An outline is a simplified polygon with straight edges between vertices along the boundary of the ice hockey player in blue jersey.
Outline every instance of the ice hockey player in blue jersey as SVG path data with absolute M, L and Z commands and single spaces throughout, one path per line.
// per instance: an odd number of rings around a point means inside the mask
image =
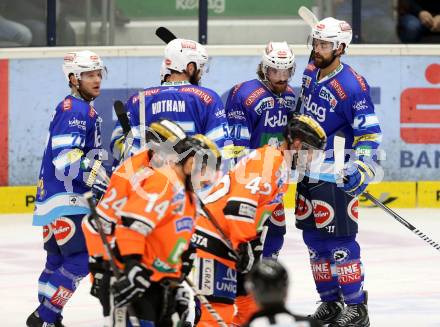
M 188 135 L 203 134 L 212 140 L 220 148 L 225 147 L 225 132 L 228 128 L 223 104 L 218 94 L 212 90 L 198 85 L 207 67 L 208 61 L 208 55 L 205 47 L 195 41 L 183 39 L 175 39 L 165 46 L 164 59 L 161 70 L 169 74 L 166 81 L 159 86 L 148 88 L 130 97 L 125 105 L 128 114 L 133 135 L 133 139 L 128 138 L 125 140 L 121 126 L 117 123 L 112 135 L 111 147 L 115 160 L 132 155 L 143 146 L 142 142 L 145 138 L 140 137 L 142 130 L 149 124 L 162 118 L 169 119 L 179 124 Z
M 100 170 L 102 153 L 101 140 L 101 120 L 91 103 L 100 94 L 101 82 L 106 69 L 100 57 L 92 51 L 69 52 L 64 58 L 63 70 L 72 92 L 57 105 L 49 129 L 49 133 L 40 171 L 33 222 L 34 225 L 43 226 L 44 249 L 47 253 L 45 268 L 39 278 L 38 298 L 40 303 L 37 309 L 27 318 L 26 325 L 32 327 L 62 327 L 62 310 L 76 289 L 80 280 L 88 274 L 88 254 L 81 226 L 82 217 L 89 212 L 87 203 L 81 194 L 91 190 L 99 197 L 103 184 L 97 176 Z
M 294 111 L 295 97 L 292 87 L 288 83 L 295 71 L 295 58 L 292 50 L 286 42 L 269 42 L 263 52 L 261 61 L 257 69 L 258 78 L 235 85 L 229 92 L 225 108 L 229 126 L 228 135 L 234 142 L 233 155 L 238 160 L 251 149 L 255 149 L 268 144 L 276 145 L 283 140 L 283 130 Z M 273 212 L 262 234 L 264 244 L 262 256 L 276 258 L 282 246 L 286 230 L 285 223 L 284 207 L 282 202 Z M 238 309 L 236 313 L 234 322 L 238 325 L 244 323 L 252 312 L 256 308 L 251 297 L 247 295 L 243 286 L 243 276 L 239 276 L 236 304 Z
M 358 229 L 358 196 L 363 192 L 368 184 L 378 175 L 380 167 L 376 164 L 377 150 L 381 140 L 381 131 L 370 95 L 370 87 L 364 78 L 348 65 L 340 61 L 340 57 L 344 54 L 352 39 L 352 29 L 348 23 L 332 18 L 327 18 L 318 22 L 313 28 L 309 43 L 314 52 L 313 58 L 304 71 L 302 99 L 303 103 L 302 111 L 320 123 L 328 137 L 326 157 L 320 170 L 311 173 L 298 184 L 296 199 L 296 226 L 303 230 L 303 239 L 309 250 L 312 271 L 316 286 L 322 302 L 312 317 L 329 324 L 333 327 L 354 326 L 367 327 L 369 322 L 366 293 L 363 289 L 364 279 L 364 272 L 360 257 L 360 247 L 356 240 Z M 337 133 L 345 138 L 345 165 L 341 175 L 335 167 L 335 137 Z

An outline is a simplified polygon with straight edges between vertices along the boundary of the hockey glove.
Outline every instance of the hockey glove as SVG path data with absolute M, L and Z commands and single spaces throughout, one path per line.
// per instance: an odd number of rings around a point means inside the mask
M 182 285 L 179 285 L 176 289 L 175 298 L 176 306 L 176 310 L 179 316 L 181 322 L 185 322 L 187 319 L 189 311 L 190 298 L 190 294 L 188 290 Z
M 109 269 L 108 263 L 101 257 L 89 256 L 89 270 L 93 277 L 92 287 L 90 291 L 91 295 L 101 300 L 102 299 L 109 295 L 110 281 L 111 273 Z
M 260 258 L 262 251 L 262 247 L 261 242 L 259 238 L 252 241 L 239 244 L 238 250 L 239 258 L 237 259 L 236 266 L 237 271 L 241 273 L 248 273 L 252 268 L 255 262 Z
M 364 192 L 368 184 L 372 181 L 374 177 L 374 173 L 369 166 L 360 160 L 355 160 L 357 161 L 347 163 L 343 170 L 343 182 L 344 180 L 343 188 L 346 193 L 354 197 L 358 196 Z
M 152 274 L 152 271 L 147 269 L 135 260 L 130 260 L 132 261 L 127 262 L 123 275 L 113 284 L 112 288 L 112 292 L 114 296 L 114 306 L 117 308 L 125 305 L 130 302 L 143 296 L 144 292 L 150 287 L 151 283 L 149 279 Z
M 190 243 L 188 249 L 183 252 L 181 256 L 182 265 L 181 270 L 182 276 L 182 280 L 187 276 L 189 275 L 192 269 L 196 255 L 196 247 L 191 244 L 193 243 Z

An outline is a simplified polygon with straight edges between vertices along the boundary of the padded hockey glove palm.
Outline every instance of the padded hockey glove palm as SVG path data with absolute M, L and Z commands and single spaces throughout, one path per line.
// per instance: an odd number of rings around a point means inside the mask
M 252 241 L 239 244 L 238 250 L 239 258 L 237 259 L 236 266 L 237 271 L 241 273 L 248 273 L 252 268 L 255 262 L 260 258 L 262 251 L 262 247 L 261 242 L 259 238 Z
M 149 287 L 151 283 L 149 279 L 152 274 L 151 270 L 147 269 L 143 266 L 136 260 L 132 260 L 127 262 L 125 267 L 124 274 L 113 284 L 112 288 L 112 292 L 114 295 L 114 306 L 117 308 L 123 306 L 132 301 L 141 297 Z
M 343 170 L 343 179 L 344 181 L 343 188 L 346 193 L 354 197 L 358 196 L 364 192 L 368 184 L 372 181 L 374 177 L 374 173 L 369 166 L 360 160 L 357 160 L 351 163 L 347 163 Z

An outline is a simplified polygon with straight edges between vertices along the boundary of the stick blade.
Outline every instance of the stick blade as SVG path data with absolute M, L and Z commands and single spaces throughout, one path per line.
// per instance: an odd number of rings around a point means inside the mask
M 311 27 L 315 27 L 314 26 L 318 21 L 317 17 L 313 14 L 313 12 L 306 7 L 305 6 L 301 6 L 298 10 L 298 14 L 306 23 L 308 25 Z
M 161 40 L 167 44 L 173 40 L 177 38 L 168 28 L 161 26 L 162 27 L 158 27 L 155 32 L 156 36 L 158 36 Z

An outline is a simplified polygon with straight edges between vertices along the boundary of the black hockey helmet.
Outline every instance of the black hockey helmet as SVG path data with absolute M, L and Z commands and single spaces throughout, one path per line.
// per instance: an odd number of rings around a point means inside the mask
M 322 127 L 311 117 L 303 114 L 294 114 L 290 121 L 288 123 L 284 130 L 283 135 L 289 144 L 292 144 L 295 138 L 299 138 L 302 142 L 318 150 L 324 150 L 326 146 L 327 139 L 326 134 Z
M 288 273 L 281 263 L 274 260 L 263 260 L 256 264 L 246 277 L 245 286 L 246 290 L 251 293 L 256 301 L 263 306 L 278 305 L 283 305 L 287 296 L 289 279 L 288 278 Z
M 183 142 L 181 144 L 177 152 L 182 155 L 181 160 L 184 161 L 188 158 L 193 155 L 200 155 L 202 159 L 202 164 L 207 164 L 211 161 L 215 166 L 215 170 L 219 170 L 221 162 L 221 154 L 216 145 L 216 144 L 204 135 L 200 134 L 196 134 L 196 135 L 189 137 Z

